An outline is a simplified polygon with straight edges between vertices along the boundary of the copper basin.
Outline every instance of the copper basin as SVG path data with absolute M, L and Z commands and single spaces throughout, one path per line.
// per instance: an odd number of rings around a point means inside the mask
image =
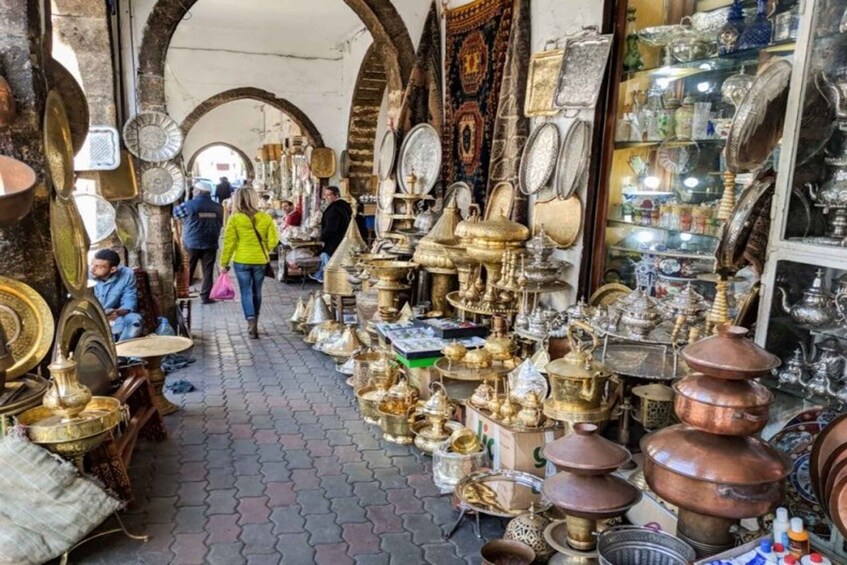
M 593 476 L 578 475 L 566 472 L 562 472 L 544 480 L 542 493 L 553 505 L 563 510 L 567 515 L 592 520 L 598 520 L 620 516 L 639 501 L 641 497 L 641 491 L 636 487 L 625 480 L 611 475 Z
M 486 543 L 480 550 L 483 565 L 528 565 L 535 561 L 536 555 L 534 551 L 527 545 L 521 542 L 510 540 L 497 539 Z
M 29 214 L 33 204 L 34 190 L 37 178 L 35 171 L 24 163 L 8 156 L 0 156 L 0 172 L 3 188 L 0 192 L 0 226 L 7 227 L 15 224 Z
M 676 394 L 674 402 L 675 411 L 680 421 L 700 430 L 720 435 L 741 436 L 754 435 L 764 428 L 769 419 L 768 410 L 774 396 L 766 387 L 754 381 L 717 379 L 700 374 L 694 374 L 681 379 L 672 385 Z
M 790 460 L 766 442 L 757 438 L 714 435 L 680 424 L 660 430 L 643 438 L 641 444 L 644 455 L 644 472 L 648 485 L 660 497 L 678 506 L 706 515 L 736 519 L 761 516 L 773 510 L 784 497 L 784 480 L 792 469 Z
M 682 356 L 691 370 L 713 377 L 727 379 L 750 379 L 764 376 L 781 364 L 781 360 L 746 337 L 748 332 L 746 328 L 725 324 L 718 327 L 718 334 L 695 342 L 682 349 Z

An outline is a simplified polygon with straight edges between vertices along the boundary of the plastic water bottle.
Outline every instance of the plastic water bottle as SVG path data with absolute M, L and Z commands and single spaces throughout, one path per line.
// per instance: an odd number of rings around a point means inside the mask
M 157 328 L 154 333 L 161 336 L 175 336 L 176 332 L 175 331 L 169 322 L 166 317 L 159 317 L 158 320 L 159 324 Z

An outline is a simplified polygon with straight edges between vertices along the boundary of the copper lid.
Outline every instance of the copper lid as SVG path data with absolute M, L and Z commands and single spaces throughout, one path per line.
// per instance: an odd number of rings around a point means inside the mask
M 719 378 L 736 379 L 756 378 L 765 374 L 780 364 L 780 359 L 745 337 L 749 331 L 742 327 L 725 324 L 718 327 L 718 334 L 695 342 L 682 349 L 682 356 L 692 370 Z
M 660 430 L 642 439 L 641 445 L 643 453 L 656 464 L 680 475 L 711 482 L 741 485 L 754 485 L 781 481 L 790 473 L 792 466 L 787 457 L 763 440 L 752 437 L 723 436 L 705 432 L 680 424 Z
M 573 426 L 573 433 L 547 444 L 544 448 L 543 453 L 544 457 L 558 468 L 575 474 L 586 475 L 600 475 L 610 473 L 631 459 L 631 455 L 626 449 L 599 435 L 597 425 L 589 423 L 578 423 Z
M 593 476 L 584 476 L 565 472 L 561 472 L 544 480 L 542 494 L 555 506 L 562 509 L 568 515 L 590 519 L 602 519 L 621 515 L 640 500 L 641 492 L 638 488 L 623 479 L 611 475 Z
M 744 408 L 749 407 L 768 406 L 773 400 L 774 396 L 769 389 L 755 381 L 749 380 L 733 380 L 719 379 L 700 374 L 694 374 L 683 378 L 673 384 L 673 388 L 676 394 L 701 403 L 715 406 Z

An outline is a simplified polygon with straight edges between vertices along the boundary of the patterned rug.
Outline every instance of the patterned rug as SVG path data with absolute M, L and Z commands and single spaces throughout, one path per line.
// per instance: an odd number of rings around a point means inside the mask
M 415 65 L 405 92 L 399 122 L 400 129 L 404 133 L 421 123 L 428 123 L 441 132 L 443 119 L 441 45 L 440 24 L 434 1 L 426 20 L 417 52 Z
M 473 190 L 475 202 L 484 210 L 492 150 L 493 134 L 510 36 L 513 11 L 513 0 L 478 0 L 471 4 L 446 12 L 446 83 L 445 120 L 443 130 L 443 178 L 445 187 L 457 181 L 466 182 Z

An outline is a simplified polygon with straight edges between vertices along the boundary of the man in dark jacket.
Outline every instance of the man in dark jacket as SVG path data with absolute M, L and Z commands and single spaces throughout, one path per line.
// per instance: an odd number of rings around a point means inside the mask
M 220 233 L 223 225 L 223 209 L 221 205 L 213 201 L 211 197 L 212 186 L 210 182 L 199 180 L 194 183 L 194 197 L 190 200 L 175 207 L 172 216 L 183 221 L 183 242 L 185 250 L 189 257 L 189 271 L 191 275 L 195 272 L 198 262 L 202 263 L 203 276 L 200 294 L 203 305 L 215 302 L 209 297 L 212 286 L 214 266 L 217 252 Z
M 321 257 L 321 268 L 312 278 L 323 283 L 323 269 L 344 238 L 349 223 L 353 217 L 353 212 L 349 203 L 341 199 L 339 187 L 329 186 L 323 190 L 323 198 L 328 204 L 321 217 L 321 239 L 323 246 Z
M 217 202 L 222 202 L 230 198 L 232 194 L 233 190 L 228 178 L 226 176 L 220 177 L 220 181 L 215 190 L 214 195 Z

